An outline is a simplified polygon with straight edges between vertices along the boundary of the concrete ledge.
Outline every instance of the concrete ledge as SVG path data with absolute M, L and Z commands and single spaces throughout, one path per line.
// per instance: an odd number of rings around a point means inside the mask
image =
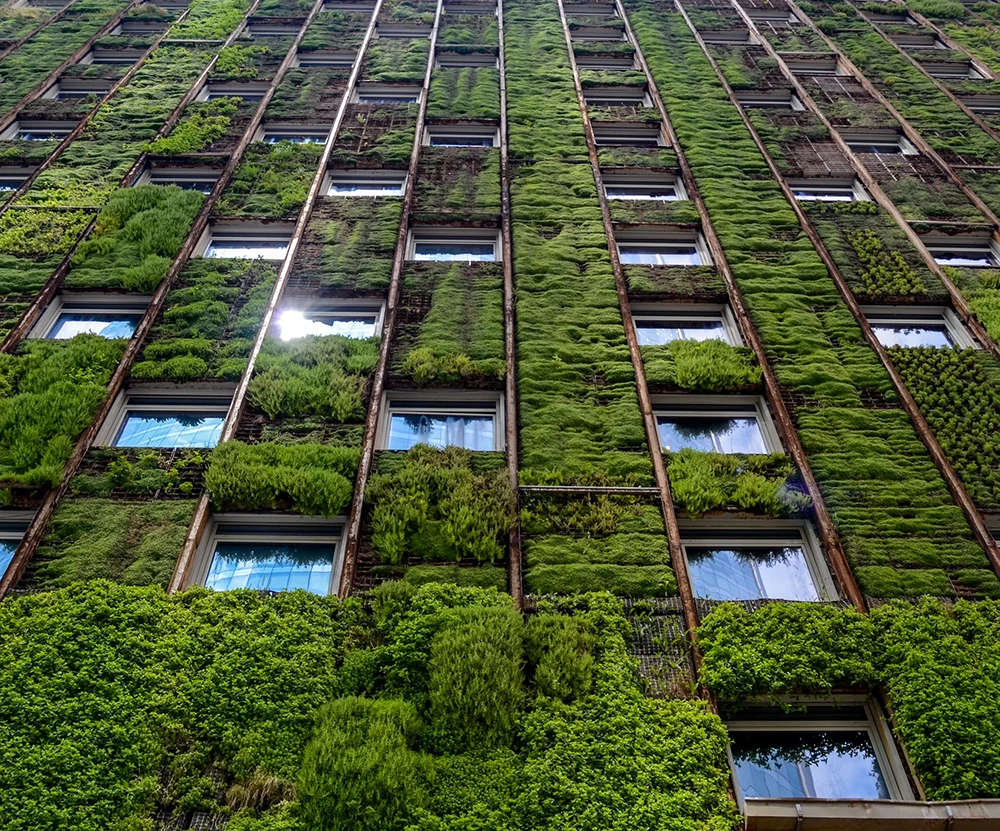
M 1000 800 L 973 800 L 945 802 L 828 800 L 822 799 L 766 799 L 750 798 L 745 800 L 745 831 L 867 831 L 986 831 L 1000 830 Z

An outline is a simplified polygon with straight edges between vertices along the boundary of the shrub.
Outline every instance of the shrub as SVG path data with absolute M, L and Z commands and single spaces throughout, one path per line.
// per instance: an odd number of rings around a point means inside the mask
M 591 627 L 586 619 L 552 614 L 539 614 L 529 619 L 525 632 L 526 655 L 529 666 L 533 668 L 531 683 L 536 694 L 567 701 L 580 699 L 590 692 L 593 679 L 594 663 L 593 652 L 596 640 Z

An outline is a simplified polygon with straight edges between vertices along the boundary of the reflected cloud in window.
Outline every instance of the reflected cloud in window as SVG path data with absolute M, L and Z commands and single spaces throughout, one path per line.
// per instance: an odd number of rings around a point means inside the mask
M 816 601 L 820 598 L 807 564 L 804 550 L 799 546 L 775 547 L 747 547 L 731 548 L 686 546 L 691 578 L 697 596 L 715 600 L 746 600 L 767 598 L 800 601 Z
M 200 416 L 196 415 L 174 416 L 166 415 L 160 416 L 132 412 L 128 413 L 113 446 L 123 447 L 196 448 L 205 448 L 214 447 L 218 442 L 224 420 L 224 415 Z
M 108 339 L 131 338 L 142 316 L 139 314 L 129 315 L 74 313 L 61 313 L 46 337 L 50 339 L 69 339 L 81 334 L 94 334 Z
M 418 415 L 393 414 L 390 419 L 388 442 L 388 450 L 406 450 L 418 444 L 426 444 L 438 448 L 456 446 L 478 451 L 491 451 L 495 450 L 494 429 L 494 418 L 487 416 Z
M 730 454 L 742 453 L 749 454 L 763 454 L 769 452 L 760 426 L 755 417 L 714 418 L 698 416 L 692 417 L 662 416 L 657 419 L 661 444 L 664 450 L 675 451 L 687 448 L 700 451 Z
M 373 337 L 376 331 L 376 314 L 342 315 L 318 315 L 314 317 L 300 311 L 288 310 L 282 312 L 277 322 L 281 340 L 285 341 L 308 336 L 324 336 L 337 335 L 345 337 L 361 339 Z
M 320 595 L 329 594 L 335 551 L 330 545 L 220 542 L 216 546 L 205 583 L 207 587 L 219 590 L 247 588 L 263 591 L 286 591 L 301 589 Z

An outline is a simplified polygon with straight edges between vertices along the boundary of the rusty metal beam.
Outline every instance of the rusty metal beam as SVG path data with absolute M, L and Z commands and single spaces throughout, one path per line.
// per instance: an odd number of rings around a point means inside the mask
M 365 490 L 373 467 L 376 435 L 388 370 L 388 363 L 397 320 L 410 218 L 415 198 L 419 158 L 441 17 L 443 10 L 443 0 L 437 0 L 428 56 L 418 108 L 414 139 L 409 162 L 399 230 L 395 248 L 377 365 L 373 375 L 358 470 L 348 520 L 339 594 L 342 598 L 350 594 L 356 569 L 363 515 Z
M 377 0 L 330 130 L 303 206 L 300 210 L 287 251 L 268 301 L 247 362 L 225 420 L 219 442 L 232 440 L 235 436 L 245 407 L 248 388 L 259 356 L 286 288 L 295 257 L 321 189 L 336 139 L 339 134 L 349 102 L 357 83 L 365 55 L 374 34 L 382 0 Z M 187 585 L 197 549 L 208 522 L 210 510 L 210 499 L 206 492 L 199 497 L 196 509 L 168 587 L 169 592 L 181 590 Z

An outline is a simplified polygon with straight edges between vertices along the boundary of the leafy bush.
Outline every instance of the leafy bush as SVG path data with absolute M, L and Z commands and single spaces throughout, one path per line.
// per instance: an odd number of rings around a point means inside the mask
M 239 109 L 239 101 L 232 98 L 220 98 L 215 100 L 194 103 L 187 109 L 184 116 L 168 136 L 153 141 L 145 148 L 147 152 L 160 155 L 172 155 L 194 153 L 203 150 L 227 134 L 233 117 Z
M 593 681 L 595 636 L 589 621 L 583 618 L 552 614 L 538 614 L 529 619 L 525 632 L 525 650 L 528 663 L 533 669 L 531 684 L 536 694 L 569 702 L 580 699 L 590 692 Z
M 650 384 L 661 384 L 686 390 L 701 392 L 718 392 L 760 385 L 762 376 L 751 350 L 743 347 L 734 347 L 717 339 L 700 342 L 678 340 L 662 346 L 645 346 L 642 350 L 647 379 Z

